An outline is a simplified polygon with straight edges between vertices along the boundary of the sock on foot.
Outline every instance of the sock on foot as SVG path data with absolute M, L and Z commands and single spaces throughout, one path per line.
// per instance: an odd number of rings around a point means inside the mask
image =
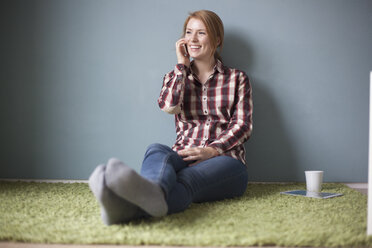
M 89 186 L 94 195 L 98 201 L 101 207 L 101 217 L 104 224 L 109 225 L 127 222 L 133 219 L 140 218 L 142 210 L 133 204 L 121 198 L 115 194 L 106 186 L 105 181 L 105 173 L 106 165 L 99 165 L 92 173 L 89 179 Z
M 116 159 L 110 159 L 107 165 L 105 173 L 107 186 L 116 194 L 134 204 L 138 206 L 149 214 L 155 217 L 163 216 L 167 214 L 168 208 L 167 204 L 165 200 L 164 194 L 161 188 L 158 184 L 152 182 L 144 178 L 140 175 L 134 170 L 120 161 Z

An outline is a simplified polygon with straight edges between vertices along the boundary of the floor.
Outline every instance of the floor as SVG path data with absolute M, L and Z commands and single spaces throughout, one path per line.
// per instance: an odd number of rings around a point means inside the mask
M 50 244 L 39 244 L 23 243 L 5 242 L 1 242 L 0 240 L 0 248 L 111 248 L 115 247 L 122 248 L 139 248 L 135 246 L 134 246 L 116 245 L 118 246 L 112 245 L 72 245 Z M 345 183 L 348 187 L 352 188 L 362 193 L 367 195 L 368 193 L 368 184 L 366 183 Z M 145 248 L 167 248 L 168 247 L 161 246 L 148 246 Z M 187 247 L 181 247 L 184 248 L 189 248 Z M 264 247 L 267 248 L 271 248 L 269 247 Z M 247 248 L 249 247 L 244 247 Z

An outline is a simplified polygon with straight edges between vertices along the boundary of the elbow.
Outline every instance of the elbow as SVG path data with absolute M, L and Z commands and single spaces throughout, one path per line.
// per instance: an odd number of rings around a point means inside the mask
M 251 122 L 249 123 L 247 123 L 244 127 L 245 132 L 248 139 L 250 137 L 253 129 L 253 126 Z
M 253 126 L 251 122 L 248 126 L 247 124 L 246 133 L 246 138 L 244 139 L 248 140 L 251 136 L 253 128 Z
M 169 107 L 162 109 L 163 111 L 169 114 L 178 114 L 182 111 L 181 110 L 179 106 L 175 106 L 173 107 Z
M 252 122 L 244 123 L 242 121 L 242 124 L 241 122 L 239 126 L 238 124 L 238 130 L 240 130 L 242 138 L 243 136 L 245 141 L 249 139 L 251 135 L 253 128 Z
M 181 111 L 181 109 L 179 105 L 172 106 L 162 105 L 159 104 L 160 107 L 162 111 L 163 111 L 169 114 L 179 114 Z
M 161 110 L 167 113 L 172 114 L 178 114 L 182 111 L 181 110 L 180 104 L 175 105 L 171 105 L 168 101 L 163 101 L 160 97 L 158 100 L 158 104 Z

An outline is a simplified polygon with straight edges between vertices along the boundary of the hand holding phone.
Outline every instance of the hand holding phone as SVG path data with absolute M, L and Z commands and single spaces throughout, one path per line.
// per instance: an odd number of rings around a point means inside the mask
M 186 44 L 183 44 L 184 50 L 184 55 L 185 57 L 189 57 L 189 56 Z
M 187 66 L 191 65 L 190 64 L 190 59 L 189 54 L 187 48 L 187 40 L 184 38 L 182 38 L 176 42 L 176 51 L 177 59 L 179 64 L 183 64 Z

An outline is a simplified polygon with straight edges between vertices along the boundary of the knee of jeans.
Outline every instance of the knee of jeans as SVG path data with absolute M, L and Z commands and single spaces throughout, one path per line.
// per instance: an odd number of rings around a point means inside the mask
M 165 145 L 158 143 L 154 143 L 152 144 L 151 144 L 147 147 L 146 154 L 154 152 L 158 152 L 160 151 L 164 152 L 167 151 L 172 150 L 172 149 Z

